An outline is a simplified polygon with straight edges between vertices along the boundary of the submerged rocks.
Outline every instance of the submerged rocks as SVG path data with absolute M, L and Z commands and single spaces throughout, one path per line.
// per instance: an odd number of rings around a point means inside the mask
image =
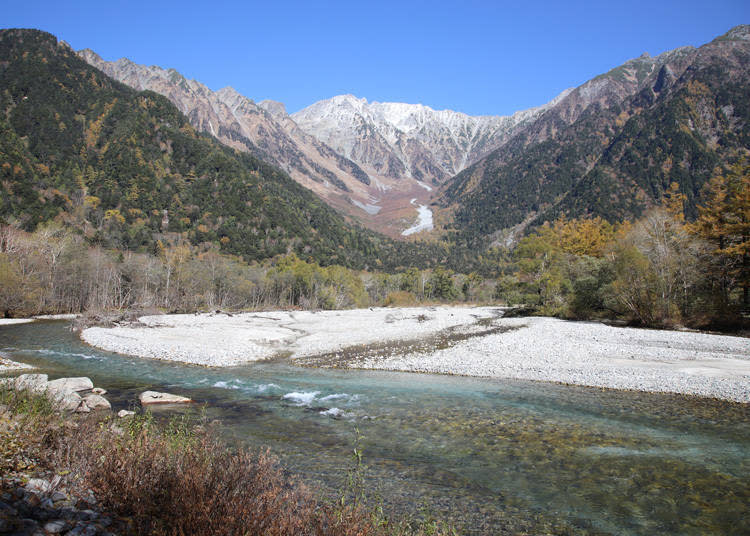
M 142 405 L 159 404 L 174 404 L 191 403 L 194 401 L 189 398 L 177 395 L 166 393 L 151 391 L 145 391 L 138 397 Z

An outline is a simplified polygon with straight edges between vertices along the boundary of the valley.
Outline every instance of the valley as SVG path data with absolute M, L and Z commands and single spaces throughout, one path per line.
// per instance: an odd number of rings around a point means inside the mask
M 61 502 L 26 489 L 28 479 L 44 473 L 114 512 L 122 534 L 190 534 L 225 534 L 424 536 L 467 534 L 683 535 L 748 533 L 750 443 L 750 25 L 738 25 L 706 42 L 638 56 L 592 78 L 590 72 L 546 103 L 505 115 L 481 115 L 355 96 L 357 74 L 390 74 L 393 61 L 417 51 L 432 53 L 438 43 L 420 39 L 379 65 L 365 55 L 326 71 L 304 53 L 322 42 L 340 42 L 321 56 L 337 58 L 362 45 L 372 53 L 390 42 L 379 28 L 368 40 L 365 19 L 320 36 L 317 6 L 302 30 L 315 29 L 306 43 L 285 29 L 296 24 L 289 12 L 271 22 L 256 17 L 257 5 L 240 31 L 212 33 L 207 21 L 185 46 L 200 42 L 194 61 L 211 58 L 205 81 L 190 79 L 168 65 L 141 65 L 79 40 L 76 48 L 45 30 L 0 29 L 0 375 L 39 373 L 57 378 L 79 376 L 106 392 L 112 408 L 64 407 L 48 392 L 29 393 L 26 380 L 0 379 L 0 485 L 18 494 L 16 512 L 0 497 L 0 530 L 33 526 L 21 515 L 64 516 Z M 457 79 L 461 93 L 499 72 L 518 85 L 530 83 L 499 61 L 544 36 L 528 32 L 487 58 L 477 48 L 456 62 L 429 64 L 446 85 L 467 64 L 477 75 Z M 279 100 L 253 100 L 263 63 L 309 92 L 291 114 Z M 176 496 L 152 478 L 153 499 L 144 502 L 140 484 L 121 494 L 123 467 L 137 484 L 162 473 Z M 145 390 L 187 397 L 179 407 L 135 402 Z M 75 536 L 86 528 L 62 519 L 45 531 Z M 513 28 L 479 28 L 470 32 L 488 42 Z M 424 84 L 413 61 L 398 84 Z M 276 60 L 277 48 L 297 40 L 289 65 Z M 238 465 L 260 476 L 250 485 L 232 472 Z M 516 65 L 531 79 L 542 56 Z M 218 38 L 236 38 L 239 45 L 217 55 Z M 269 28 L 273 34 L 255 50 L 244 45 Z M 463 42 L 441 41 L 444 56 Z M 334 92 L 312 87 L 323 80 Z M 354 27 L 354 40 L 339 40 Z

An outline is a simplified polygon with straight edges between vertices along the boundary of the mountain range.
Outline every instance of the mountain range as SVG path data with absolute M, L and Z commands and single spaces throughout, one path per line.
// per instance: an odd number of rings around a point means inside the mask
M 652 57 L 646 53 L 561 94 L 546 104 L 508 116 L 473 116 L 416 104 L 371 102 L 348 94 L 332 97 L 289 115 L 282 103 L 268 100 L 256 102 L 229 87 L 214 91 L 172 69 L 139 65 L 125 58 L 110 63 L 88 49 L 77 52 L 47 33 L 30 30 L 2 30 L 0 71 L 5 115 L 0 119 L 2 170 L 0 216 L 28 227 L 52 218 L 74 220 L 89 236 L 112 235 L 112 210 L 125 220 L 118 240 L 129 247 L 146 247 L 165 234 L 183 232 L 195 240 L 222 241 L 223 248 L 252 259 L 292 250 L 325 263 L 342 262 L 352 266 L 370 266 L 398 250 L 400 266 L 419 258 L 430 264 L 446 257 L 465 258 L 454 251 L 480 251 L 488 244 L 509 245 L 529 227 L 558 217 L 601 216 L 611 221 L 636 218 L 661 200 L 669 183 L 676 182 L 689 201 L 685 215 L 692 217 L 703 186 L 712 174 L 748 153 L 750 139 L 750 26 L 739 26 L 699 48 L 684 47 Z M 358 223 L 401 240 L 404 236 L 429 238 L 409 247 L 358 227 Z
M 507 141 L 517 130 L 528 124 L 561 99 L 566 93 L 545 105 L 508 116 L 488 116 L 474 117 L 448 110 L 436 111 L 418 104 L 368 102 L 348 94 L 318 102 L 289 116 L 282 103 L 267 100 L 256 103 L 228 86 L 214 92 L 198 81 L 188 79 L 173 69 L 139 65 L 125 58 L 110 62 L 104 60 L 92 50 L 86 48 L 78 54 L 94 67 L 137 90 L 151 90 L 166 96 L 185 114 L 196 129 L 210 134 L 229 146 L 251 153 L 282 168 L 299 183 L 313 191 L 329 204 L 375 230 L 398 237 L 413 222 L 415 212 L 413 200 L 428 204 L 434 188 Z
M 695 205 L 708 178 L 728 163 L 749 154 L 750 139 L 750 26 L 739 26 L 699 48 L 684 47 L 652 57 L 645 54 L 581 85 L 498 149 L 458 174 L 438 193 L 437 202 L 449 216 L 451 230 L 468 239 L 491 236 L 501 241 L 509 239 L 527 224 L 538 224 L 561 216 L 601 216 L 611 221 L 640 217 L 648 208 L 659 203 L 670 184 L 676 182 L 688 199 L 687 216 L 695 216 Z

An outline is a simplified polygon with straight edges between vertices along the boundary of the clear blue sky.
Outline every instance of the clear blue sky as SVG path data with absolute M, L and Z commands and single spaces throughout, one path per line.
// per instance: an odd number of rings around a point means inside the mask
M 608 1 L 453 1 L 298 1 L 237 2 L 207 1 L 75 1 L 5 0 L 0 11 L 0 27 L 32 27 L 51 32 L 77 49 L 90 48 L 109 61 L 125 56 L 138 63 L 171 67 L 216 89 L 229 85 L 256 101 L 268 98 L 285 102 L 290 113 L 336 94 L 351 93 L 369 100 L 421 103 L 437 109 L 449 108 L 471 114 L 507 114 L 546 102 L 565 88 L 575 86 L 646 51 L 653 55 L 684 45 L 699 46 L 739 24 L 750 24 L 750 0 Z

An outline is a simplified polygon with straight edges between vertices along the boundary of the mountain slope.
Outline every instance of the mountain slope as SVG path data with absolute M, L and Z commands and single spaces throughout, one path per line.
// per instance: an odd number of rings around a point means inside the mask
M 453 229 L 466 239 L 476 239 L 520 224 L 543 221 L 564 214 L 570 216 L 599 215 L 612 220 L 637 216 L 660 200 L 669 183 L 677 182 L 692 204 L 716 165 L 724 164 L 749 148 L 750 48 L 748 26 L 742 26 L 697 49 L 686 47 L 651 58 L 645 55 L 581 85 L 500 148 L 459 174 L 440 193 L 439 203 L 454 217 Z
M 83 61 L 64 43 L 49 34 L 34 30 L 1 30 L 0 35 L 0 179 L 0 218 L 28 229 L 53 219 L 75 227 L 93 240 L 117 247 L 136 249 L 155 248 L 157 241 L 187 239 L 195 243 L 212 243 L 248 259 L 259 259 L 292 251 L 325 264 L 338 263 L 358 268 L 377 264 L 379 258 L 405 264 L 411 256 L 402 246 L 353 226 L 278 169 L 246 153 L 240 153 L 196 132 L 183 114 L 167 99 L 151 91 L 139 92 L 115 81 Z
M 78 54 L 91 65 L 135 89 L 154 91 L 167 97 L 187 116 L 194 127 L 200 131 L 209 133 L 227 145 L 255 155 L 282 168 L 301 184 L 339 208 L 355 208 L 348 200 L 349 195 L 366 198 L 365 188 L 370 182 L 369 177 L 353 162 L 343 157 L 301 130 L 289 119 L 281 103 L 275 103 L 275 108 L 271 111 L 241 95 L 230 86 L 214 92 L 196 80 L 189 80 L 173 69 L 139 65 L 125 58 L 112 62 L 105 61 L 88 48 Z

